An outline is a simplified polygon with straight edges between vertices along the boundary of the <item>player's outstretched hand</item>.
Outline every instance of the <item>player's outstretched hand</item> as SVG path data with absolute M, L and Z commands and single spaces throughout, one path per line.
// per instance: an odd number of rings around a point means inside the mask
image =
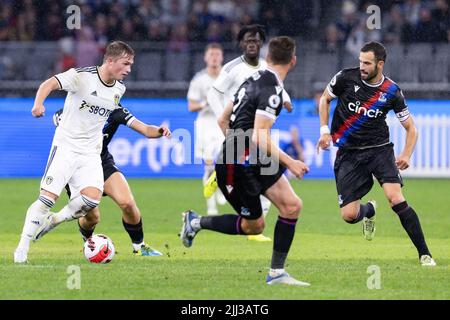
M 332 138 L 330 134 L 323 134 L 319 139 L 316 146 L 317 152 L 318 154 L 321 148 L 323 150 L 329 149 L 332 139 Z
M 294 176 L 295 175 L 297 178 L 302 179 L 304 175 L 304 174 L 309 172 L 309 167 L 303 162 L 299 160 L 294 160 L 288 168 Z
M 161 136 L 169 137 L 171 136 L 171 132 L 169 128 L 164 125 L 161 125 L 158 130 L 158 132 L 159 132 Z
M 35 117 L 41 117 L 45 115 L 45 109 L 44 105 L 34 105 L 31 111 L 32 115 Z
M 399 170 L 404 170 L 408 168 L 409 166 L 409 157 L 402 155 L 401 155 L 396 158 L 396 165 Z

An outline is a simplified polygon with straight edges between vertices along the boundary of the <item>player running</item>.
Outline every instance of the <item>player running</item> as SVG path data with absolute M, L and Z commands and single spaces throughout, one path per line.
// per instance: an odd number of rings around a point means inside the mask
M 218 77 L 209 91 L 207 96 L 208 102 L 215 114 L 218 119 L 224 108 L 228 102 L 233 100 L 237 90 L 246 79 L 259 70 L 265 70 L 267 66 L 267 62 L 260 57 L 260 51 L 265 39 L 265 31 L 261 25 L 249 25 L 244 27 L 238 32 L 237 40 L 241 49 L 243 54 L 237 58 L 227 63 L 222 69 Z M 214 172 L 205 185 L 204 195 L 209 198 L 217 189 L 216 173 Z M 264 216 L 269 212 L 271 203 L 268 199 L 262 196 L 261 200 Z M 248 239 L 263 242 L 272 240 L 261 234 L 247 237 Z
M 32 112 L 33 117 L 43 117 L 45 112 L 44 101 L 53 90 L 64 90 L 68 92 L 64 103 L 65 117 L 56 130 L 47 164 L 40 186 L 40 196 L 28 209 L 20 241 L 14 253 L 14 263 L 26 263 L 30 244 L 52 208 L 67 183 L 73 192 L 69 203 L 62 209 L 60 217 L 61 221 L 76 219 L 86 215 L 89 211 L 97 207 L 101 199 L 104 181 L 100 155 L 102 148 L 102 130 L 110 114 L 119 107 L 119 102 L 126 89 L 121 81 L 130 73 L 134 58 L 134 50 L 127 44 L 120 41 L 109 43 L 106 49 L 102 66 L 76 69 L 72 68 L 65 72 L 51 77 L 41 84 L 37 92 Z
M 120 125 L 124 125 L 134 130 L 144 136 L 148 138 L 170 137 L 171 133 L 169 129 L 164 125 L 158 126 L 149 125 L 140 121 L 125 108 L 121 107 L 111 113 L 103 129 L 103 146 L 101 155 L 104 179 L 104 194 L 110 197 L 122 209 L 122 222 L 124 227 L 131 239 L 134 255 L 145 256 L 160 256 L 163 254 L 145 243 L 143 229 L 141 214 L 125 177 L 116 166 L 114 159 L 108 149 L 109 144 Z M 79 230 L 84 241 L 91 237 L 100 219 L 100 212 L 98 207 L 93 209 L 85 216 L 78 219 Z M 37 233 L 36 240 L 40 239 L 44 235 L 55 228 L 58 224 L 52 221 L 62 221 L 58 216 L 64 214 L 62 211 L 48 216 L 43 225 Z M 63 109 L 59 109 L 55 114 L 53 118 L 56 127 L 62 119 Z M 67 192 L 70 198 L 71 194 L 70 187 L 66 186 Z
M 221 70 L 223 59 L 223 51 L 221 46 L 216 43 L 212 43 L 206 46 L 204 56 L 204 60 L 206 64 L 206 68 L 198 72 L 194 77 L 190 83 L 187 96 L 189 112 L 199 112 L 195 124 L 195 130 L 196 134 L 195 141 L 195 153 L 197 158 L 201 158 L 205 161 L 203 180 L 203 185 L 205 185 L 208 179 L 214 171 L 214 162 L 224 138 L 223 134 L 220 129 L 217 123 L 217 119 L 207 101 L 207 94 L 212 85 L 217 78 Z M 213 215 L 218 214 L 216 202 L 223 205 L 227 202 L 219 189 L 211 196 L 206 199 L 207 209 L 207 215 Z
M 320 137 L 317 148 L 328 149 L 332 140 L 338 148 L 334 169 L 339 202 L 342 218 L 348 223 L 353 224 L 362 220 L 364 238 L 372 240 L 375 233 L 375 219 L 376 205 L 375 201 L 370 201 L 366 204 L 361 204 L 360 200 L 372 189 L 374 175 L 382 187 L 393 211 L 399 216 L 401 224 L 418 250 L 421 266 L 435 266 L 436 264 L 426 244 L 418 216 L 414 210 L 406 201 L 401 190 L 403 183 L 399 170 L 407 170 L 418 136 L 417 131 L 401 90 L 397 84 L 382 74 L 386 58 L 386 49 L 381 43 L 369 42 L 362 47 L 359 58 L 360 68 L 344 69 L 335 75 L 323 93 L 319 106 L 320 122 Z M 401 154 L 395 157 L 392 144 L 389 140 L 389 129 L 386 122 L 386 117 L 389 110 L 393 110 L 406 132 L 406 144 Z M 328 126 L 330 102 L 338 97 L 338 104 L 334 112 L 330 131 Z
M 288 73 L 296 65 L 295 46 L 294 40 L 288 37 L 275 37 L 269 43 L 269 49 L 267 57 L 268 65 L 267 70 L 256 73 L 242 84 L 235 96 L 234 105 L 229 102 L 220 119 L 221 128 L 226 135 L 221 154 L 216 164 L 217 179 L 219 187 L 237 214 L 229 214 L 218 216 L 200 216 L 191 209 L 183 213 L 183 222 L 180 237 L 186 247 L 192 246 L 194 238 L 200 230 L 205 229 L 227 234 L 255 235 L 261 233 L 265 226 L 260 197 L 263 193 L 279 209 L 279 216 L 275 228 L 271 267 L 266 280 L 267 284 L 284 284 L 306 286 L 310 284 L 293 279 L 284 269 L 287 256 L 294 237 L 296 224 L 302 205 L 300 198 L 294 192 L 287 178 L 283 173 L 286 167 L 299 179 L 310 169 L 302 162 L 293 159 L 278 148 L 271 139 L 270 131 L 283 107 L 283 81 Z

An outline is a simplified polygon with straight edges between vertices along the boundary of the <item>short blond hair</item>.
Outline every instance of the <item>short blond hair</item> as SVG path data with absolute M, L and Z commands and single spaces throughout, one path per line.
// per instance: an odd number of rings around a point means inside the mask
M 114 41 L 109 44 L 106 48 L 104 56 L 104 61 L 108 58 L 113 58 L 113 60 L 115 60 L 123 56 L 133 56 L 135 55 L 134 51 L 131 47 L 131 46 L 126 43 L 122 41 Z

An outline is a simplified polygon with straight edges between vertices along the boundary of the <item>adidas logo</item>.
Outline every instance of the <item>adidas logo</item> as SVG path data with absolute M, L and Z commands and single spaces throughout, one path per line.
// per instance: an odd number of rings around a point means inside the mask
M 234 187 L 230 185 L 226 185 L 227 190 L 229 194 L 232 192 L 233 188 Z
M 356 85 L 354 86 L 355 94 L 360 88 L 360 87 Z
M 95 91 L 91 93 L 91 95 L 96 96 L 97 96 L 97 92 Z
M 40 225 L 40 222 L 36 220 L 33 220 L 31 221 L 33 224 Z

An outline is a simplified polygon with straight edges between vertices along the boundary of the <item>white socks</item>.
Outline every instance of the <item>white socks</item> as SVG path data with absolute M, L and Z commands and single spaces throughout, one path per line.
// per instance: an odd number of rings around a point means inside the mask
M 44 195 L 40 195 L 38 200 L 37 200 L 28 208 L 23 229 L 18 247 L 18 249 L 22 249 L 28 251 L 30 244 L 31 239 L 34 237 L 36 232 L 41 225 L 44 217 L 49 212 L 51 208 L 55 203 L 52 198 Z
M 53 224 L 57 225 L 63 222 L 72 220 L 77 219 L 84 216 L 91 210 L 98 206 L 101 201 L 94 200 L 82 194 L 70 200 L 70 202 L 62 209 L 57 213 L 53 214 Z
M 207 214 L 210 215 L 217 215 L 218 213 L 216 202 L 216 198 L 214 194 L 213 196 L 212 196 L 206 200 L 207 210 Z M 214 171 L 216 166 L 212 165 L 205 165 L 204 170 L 203 181 L 203 185 L 205 185 L 208 179 Z
M 262 209 L 262 210 L 264 217 L 266 216 L 270 209 L 271 205 L 271 201 L 267 198 L 265 196 L 261 195 L 260 198 Z
M 201 228 L 200 221 L 200 217 L 192 220 L 191 220 L 190 224 L 191 226 L 194 230 L 195 231 L 199 231 Z
M 285 271 L 284 267 L 283 269 L 274 269 L 270 268 L 269 273 L 269 274 L 271 277 L 275 277 L 279 276 L 285 272 Z
M 135 251 L 139 251 L 141 248 L 141 246 L 145 245 L 145 242 L 144 241 L 138 244 L 132 243 L 133 249 Z

